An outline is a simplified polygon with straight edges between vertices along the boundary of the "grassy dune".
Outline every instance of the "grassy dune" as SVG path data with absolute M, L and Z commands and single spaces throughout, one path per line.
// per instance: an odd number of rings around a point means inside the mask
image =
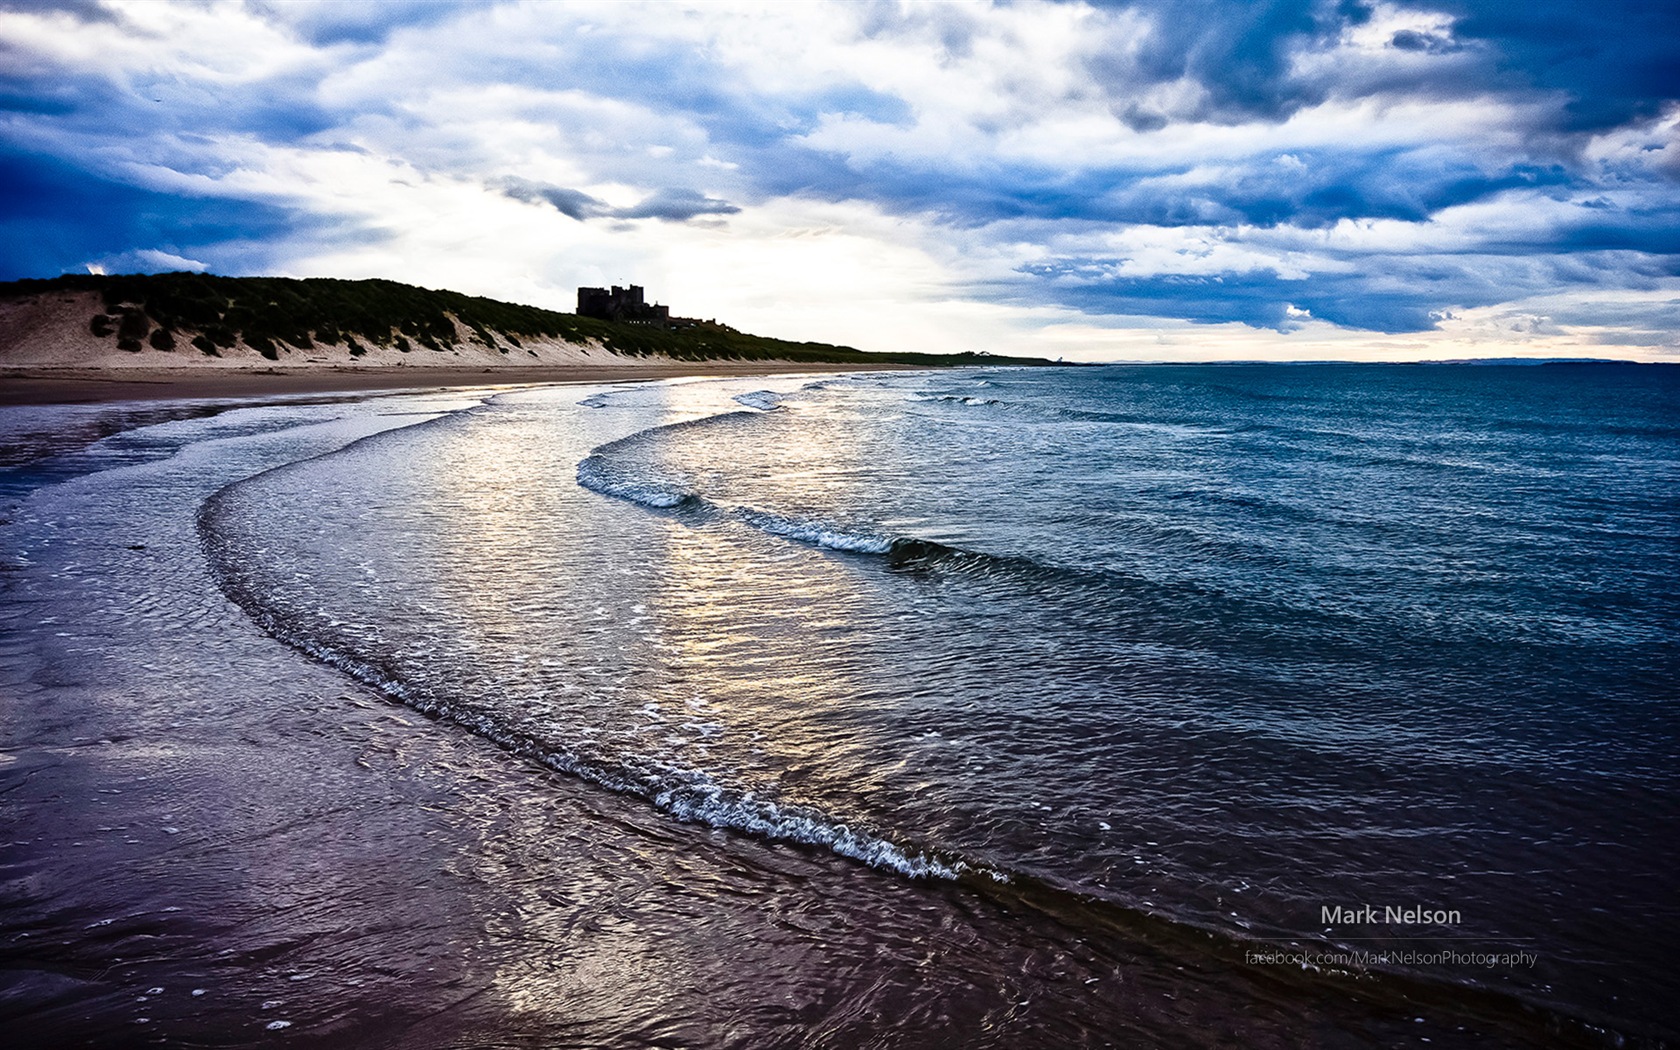
M 886 363 L 939 367 L 980 364 L 1050 364 L 1040 359 L 999 357 L 985 354 L 868 353 L 849 347 L 752 336 L 721 324 L 702 323 L 673 330 L 606 321 L 443 290 L 430 290 L 386 280 L 343 280 L 326 278 L 224 277 L 191 273 L 152 275 L 65 275 L 57 278 L 0 283 L 0 297 L 34 295 L 59 291 L 94 291 L 101 295 L 105 310 L 86 321 L 93 336 L 112 339 L 121 350 L 193 350 L 213 357 L 241 342 L 273 361 L 283 345 L 306 352 L 326 344 L 360 357 L 371 346 L 417 353 L 449 351 L 466 339 L 509 355 L 529 339 L 557 339 L 580 344 L 594 341 L 614 353 L 632 356 L 661 355 L 679 360 L 776 360 L 817 363 Z

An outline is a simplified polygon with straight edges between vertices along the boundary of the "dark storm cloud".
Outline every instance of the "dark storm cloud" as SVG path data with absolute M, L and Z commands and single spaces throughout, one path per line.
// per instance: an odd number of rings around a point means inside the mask
M 1139 86 L 1187 78 L 1206 88 L 1205 101 L 1194 116 L 1229 123 L 1256 118 L 1275 119 L 1320 96 L 1317 90 L 1287 77 L 1290 53 L 1297 43 L 1329 31 L 1338 22 L 1334 14 L 1324 12 L 1325 5 L 1307 0 L 1275 0 L 1271 2 L 1233 3 L 1216 0 L 1160 0 L 1137 5 L 1152 15 L 1153 31 L 1146 35 L 1137 58 L 1118 63 L 1099 55 L 1088 66 L 1096 79 L 1123 97 Z M 1157 115 L 1139 127 L 1163 126 L 1168 118 Z
M 1664 103 L 1680 98 L 1680 18 L 1671 4 L 1618 0 L 1533 0 L 1518 5 L 1494 0 L 1444 0 L 1431 6 L 1459 18 L 1454 31 L 1460 39 L 1485 42 L 1494 56 L 1493 73 L 1500 81 L 1567 93 L 1565 130 L 1573 131 L 1600 130 L 1656 114 Z
M 1472 97 L 1486 90 L 1522 88 L 1567 93 L 1567 130 L 1590 131 L 1653 115 L 1665 100 L 1680 98 L 1680 20 L 1669 5 L 1641 0 L 1541 0 L 1517 5 L 1504 0 L 1435 0 L 1418 8 L 1454 18 L 1450 33 L 1400 29 L 1388 41 L 1397 50 L 1440 55 L 1474 49 L 1481 60 L 1455 66 L 1451 80 L 1420 85 L 1430 91 Z M 1346 78 L 1343 69 L 1331 80 L 1291 70 L 1291 56 L 1334 40 L 1344 28 L 1368 23 L 1375 4 L 1306 0 L 1236 3 L 1225 0 L 1139 0 L 1135 3 L 1101 5 L 1111 9 L 1150 12 L 1154 30 L 1143 38 L 1138 59 L 1121 61 L 1099 54 L 1088 65 L 1095 79 L 1127 96 L 1138 87 L 1187 77 L 1207 89 L 1199 118 L 1225 121 L 1281 117 L 1336 94 L 1359 93 L 1363 77 Z

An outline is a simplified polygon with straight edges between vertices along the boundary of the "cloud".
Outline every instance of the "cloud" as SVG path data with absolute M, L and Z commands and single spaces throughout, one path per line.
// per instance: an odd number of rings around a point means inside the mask
M 614 208 L 597 198 L 579 190 L 536 183 L 514 177 L 498 180 L 496 184 L 508 197 L 528 203 L 547 203 L 567 217 L 579 221 L 603 217 L 622 219 L 656 219 L 669 222 L 684 222 L 703 216 L 738 214 L 742 209 L 723 200 L 709 197 L 692 189 L 668 188 L 658 190 L 632 206 Z
M 1561 128 L 1574 132 L 1599 130 L 1657 115 L 1665 104 L 1680 97 L 1680 22 L 1666 6 L 1629 0 L 1607 0 L 1586 4 L 1565 0 L 1540 0 L 1515 6 L 1492 0 L 1447 0 L 1438 6 L 1456 18 L 1455 30 L 1461 38 L 1486 42 L 1498 57 L 1493 75 L 1514 86 L 1565 93 L 1567 100 L 1560 115 Z
M 86 264 L 87 271 L 97 273 L 140 273 L 203 272 L 210 268 L 207 263 L 158 249 L 140 249 L 103 257 Z
M 375 45 L 385 42 L 394 33 L 407 28 L 428 26 L 457 17 L 464 4 L 440 0 L 382 0 L 378 3 L 345 3 L 340 0 L 285 0 L 281 2 L 260 1 L 252 5 L 270 21 L 282 21 L 315 46 L 352 45 Z
M 118 19 L 114 12 L 97 0 L 0 0 L 0 11 L 28 12 L 38 14 L 48 12 L 62 14 L 81 22 L 103 22 L 116 23 Z
M 1540 0 L 1517 11 L 1496 0 L 1136 0 L 1126 3 L 649 4 L 583 3 L 0 4 L 0 270 L 30 276 L 157 252 L 220 270 L 381 275 L 477 289 L 493 272 L 553 306 L 570 302 L 570 285 L 627 279 L 681 286 L 686 264 L 718 256 L 835 261 L 840 255 L 786 249 L 838 241 L 810 216 L 844 216 L 849 274 L 865 240 L 914 271 L 915 300 L 889 296 L 892 323 L 940 338 L 913 315 L 932 309 L 1069 324 L 1238 326 L 1305 345 L 1331 331 L 1445 339 L 1456 318 L 1548 297 L 1654 294 L 1680 281 L 1680 24 L 1655 4 Z M 795 300 L 835 325 L 856 298 L 783 264 L 764 271 L 767 299 Z M 1548 338 L 1596 338 L 1594 324 L 1627 340 L 1680 330 L 1660 311 L 1640 321 L 1563 323 Z M 792 325 L 792 315 L 744 297 L 735 308 Z
M 495 184 L 510 198 L 528 203 L 547 203 L 569 218 L 579 221 L 611 213 L 614 210 L 598 199 L 578 190 L 540 184 L 508 176 Z
M 294 234 L 311 223 L 311 218 L 268 203 L 182 196 L 102 177 L 51 157 L 30 153 L 0 152 L 0 279 L 39 276 L 83 269 L 86 262 L 101 259 L 127 260 L 137 268 L 147 268 L 136 252 L 141 249 L 204 257 L 224 273 L 259 272 L 273 262 L 262 245 Z
M 1430 54 L 1442 54 L 1462 49 L 1462 45 L 1443 34 L 1429 32 L 1412 29 L 1402 29 L 1395 32 L 1389 42 L 1389 46 L 1403 51 L 1422 52 Z
M 625 219 L 652 218 L 670 222 L 684 222 L 700 216 L 736 214 L 742 210 L 724 200 L 708 197 L 694 190 L 675 188 L 658 190 L 635 206 L 614 211 L 614 215 Z

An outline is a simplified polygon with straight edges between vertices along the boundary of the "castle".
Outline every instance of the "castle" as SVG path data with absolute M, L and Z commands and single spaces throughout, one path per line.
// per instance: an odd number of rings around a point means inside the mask
M 577 315 L 611 321 L 646 324 L 669 328 L 672 320 L 668 307 L 657 304 L 649 304 L 644 301 L 644 288 L 633 285 L 623 289 L 615 285 L 611 289 L 584 287 L 578 289 Z

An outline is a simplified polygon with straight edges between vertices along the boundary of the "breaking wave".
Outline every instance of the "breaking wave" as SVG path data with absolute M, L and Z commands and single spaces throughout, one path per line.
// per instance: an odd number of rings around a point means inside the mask
M 760 390 L 736 395 L 733 400 L 747 407 L 761 411 L 770 411 L 778 407 L 784 398 L 784 395 L 768 390 Z
M 820 849 L 911 878 L 956 879 L 972 873 L 1007 882 L 1007 875 L 938 850 L 901 845 L 875 829 L 827 815 L 813 807 L 781 801 L 750 789 L 721 783 L 710 774 L 651 755 L 590 754 L 521 722 L 504 718 L 469 697 L 451 696 L 447 687 L 418 680 L 390 658 L 335 630 L 342 625 L 321 610 L 290 609 L 262 578 L 253 560 L 230 535 L 228 523 L 241 481 L 214 494 L 200 509 L 197 528 L 219 587 L 271 636 L 410 708 L 467 729 L 513 753 L 610 790 L 639 797 L 680 820 Z
M 872 532 L 849 529 L 826 522 L 793 518 L 749 508 L 738 508 L 735 514 L 740 520 L 766 534 L 784 537 L 826 549 L 874 554 L 890 554 L 898 540 Z
M 697 499 L 695 494 L 677 483 L 635 477 L 622 470 L 606 457 L 599 455 L 591 455 L 579 463 L 577 469 L 577 481 L 583 487 L 601 494 L 657 509 L 670 509 Z
M 908 401 L 913 404 L 980 409 L 1000 414 L 1014 420 L 1035 419 L 1048 423 L 1061 422 L 1101 423 L 1182 437 L 1226 437 L 1232 432 L 1228 429 L 1179 423 L 1165 423 L 1126 413 L 1111 412 L 1041 403 L 1029 403 L 998 398 L 937 391 L 924 391 L 909 395 Z

